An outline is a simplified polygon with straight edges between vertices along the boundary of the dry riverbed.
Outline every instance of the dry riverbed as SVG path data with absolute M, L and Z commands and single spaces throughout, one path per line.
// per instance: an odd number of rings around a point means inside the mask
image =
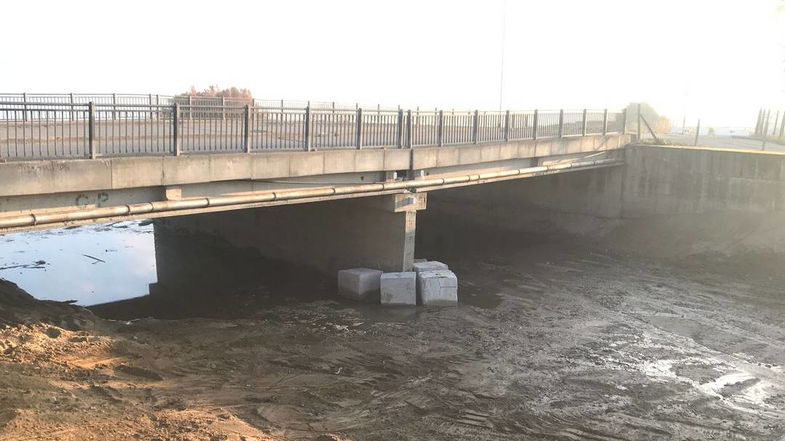
M 155 304 L 141 299 L 133 309 L 146 319 L 103 320 L 73 305 L 33 302 L 7 284 L 3 286 L 0 338 L 0 440 L 118 440 L 308 440 L 693 439 L 780 439 L 785 431 L 785 303 L 781 278 L 760 277 L 736 265 L 664 263 L 615 254 L 598 247 L 524 239 L 506 253 L 441 249 L 438 255 L 460 275 L 460 307 L 436 309 L 358 306 L 332 298 L 328 282 L 322 292 L 286 293 L 285 302 L 274 292 L 250 288 L 229 294 L 216 292 L 198 317 L 171 319 Z

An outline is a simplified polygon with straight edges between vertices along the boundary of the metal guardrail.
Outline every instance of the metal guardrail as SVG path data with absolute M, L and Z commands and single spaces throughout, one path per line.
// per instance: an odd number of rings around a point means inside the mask
M 757 137 L 765 139 L 785 139 L 785 109 L 780 111 L 769 109 L 761 109 L 758 114 L 754 134 Z
M 176 102 L 181 105 L 200 106 L 237 106 L 241 107 L 246 104 L 266 108 L 304 108 L 338 110 L 355 110 L 359 108 L 382 110 L 397 110 L 401 107 L 390 108 L 377 105 L 362 105 L 358 103 L 349 104 L 345 103 L 310 101 L 286 100 L 250 99 L 180 95 L 176 96 L 155 94 L 119 94 L 115 93 L 91 94 L 62 93 L 56 94 L 27 93 L 0 93 L 0 102 L 37 103 L 88 104 L 86 103 L 123 105 L 127 104 L 136 105 L 144 104 L 151 105 L 171 105 Z
M 150 104 L 149 100 L 161 100 L 159 95 L 114 95 L 108 104 L 106 96 L 92 96 L 100 101 L 82 103 L 69 93 L 61 100 L 47 102 L 36 100 L 37 96 L 27 95 L 28 101 L 0 101 L 0 160 L 66 159 L 150 155 L 171 155 L 288 150 L 314 150 L 348 148 L 405 148 L 621 133 L 625 129 L 626 113 L 603 110 L 551 111 L 538 110 L 518 112 L 388 110 L 359 108 L 263 106 L 249 101 L 216 106 L 215 101 L 165 97 L 167 104 Z

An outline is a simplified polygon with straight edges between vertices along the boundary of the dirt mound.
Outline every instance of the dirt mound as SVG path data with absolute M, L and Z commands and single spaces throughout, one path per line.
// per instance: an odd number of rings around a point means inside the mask
M 75 330 L 92 329 L 96 322 L 96 317 L 87 309 L 64 302 L 45 301 L 37 300 L 14 283 L 0 278 L 0 326 L 4 325 L 9 326 L 26 325 L 45 323 L 55 325 L 65 329 Z
M 127 324 L 102 320 L 86 309 L 65 303 L 37 300 L 13 283 L 0 279 L 0 440 L 54 439 L 66 441 L 91 439 L 112 440 L 140 439 L 145 440 L 196 440 L 259 441 L 275 439 L 259 431 L 223 409 L 205 409 L 191 406 L 180 398 L 178 391 L 168 391 L 166 377 L 157 372 L 158 351 L 139 341 L 135 335 L 128 335 Z

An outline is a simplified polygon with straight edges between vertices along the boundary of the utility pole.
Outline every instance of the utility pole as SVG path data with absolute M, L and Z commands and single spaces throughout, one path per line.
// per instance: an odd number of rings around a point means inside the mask
M 500 73 L 499 96 L 499 111 L 501 112 L 503 109 L 503 96 L 504 74 L 504 60 L 506 40 L 506 12 L 507 0 L 504 0 L 502 7 L 502 31 L 501 44 L 500 67 Z

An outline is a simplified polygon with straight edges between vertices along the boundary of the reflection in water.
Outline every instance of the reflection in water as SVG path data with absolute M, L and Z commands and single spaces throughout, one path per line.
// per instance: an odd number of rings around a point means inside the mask
M 335 300 L 335 307 L 360 309 L 373 316 L 377 313 L 372 306 L 352 304 L 336 296 L 335 279 L 304 267 L 265 258 L 253 250 L 236 248 L 219 239 L 203 235 L 177 232 L 160 223 L 128 221 L 118 223 L 15 234 L 0 236 L 0 277 L 14 282 L 37 298 L 62 301 L 75 300 L 77 304 L 88 306 L 97 314 L 106 318 L 121 319 L 152 317 L 169 319 L 189 317 L 242 317 L 262 313 L 275 305 L 322 300 Z M 441 240 L 424 241 L 418 236 L 420 255 L 444 260 L 460 275 L 475 265 L 473 259 L 461 258 L 468 254 L 464 246 L 454 250 Z M 459 276 L 459 295 L 461 304 L 493 309 L 503 297 Z M 419 310 L 385 308 L 379 320 L 413 318 Z M 481 244 L 474 244 L 474 255 L 490 242 L 486 237 Z M 494 243 L 490 255 L 497 256 L 499 244 Z
M 156 281 L 156 266 L 154 249 L 153 228 L 149 222 L 128 221 L 123 222 L 4 235 L 0 237 L 0 277 L 13 282 L 37 298 L 61 301 L 74 300 L 81 305 L 91 305 L 148 294 L 148 284 Z
M 307 268 L 265 258 L 253 249 L 244 249 L 235 247 L 218 238 L 201 234 L 182 233 L 160 224 L 155 224 L 155 251 L 158 271 L 158 282 L 150 289 L 151 295 L 90 307 L 99 316 L 116 319 L 130 319 L 140 317 L 153 317 L 167 319 L 192 317 L 235 318 L 251 316 L 263 312 L 273 305 L 328 299 L 335 295 L 335 281 Z

